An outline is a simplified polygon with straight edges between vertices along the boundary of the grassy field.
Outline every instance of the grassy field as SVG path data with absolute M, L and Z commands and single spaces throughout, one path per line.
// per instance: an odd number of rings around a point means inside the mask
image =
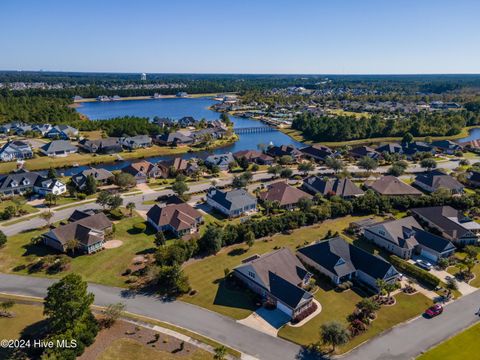
M 154 234 L 136 233 L 132 231 L 133 224 L 144 221 L 141 217 L 135 216 L 134 217 L 125 219 L 116 224 L 116 232 L 113 238 L 123 241 L 123 245 L 117 248 L 104 250 L 92 255 L 83 255 L 74 257 L 71 262 L 69 270 L 53 275 L 47 274 L 43 271 L 31 274 L 28 273 L 28 269 L 23 269 L 16 273 L 52 277 L 61 277 L 70 272 L 75 272 L 83 276 L 87 281 L 106 285 L 124 287 L 125 278 L 121 275 L 130 264 L 134 256 L 139 254 L 146 253 L 153 251 L 154 245 Z M 10 237 L 5 247 L 0 250 L 0 272 L 12 272 L 15 267 L 21 265 L 27 265 L 46 255 L 55 253 L 47 247 L 41 244 L 37 245 L 31 245 L 29 241 L 47 230 L 36 230 L 23 233 Z
M 25 211 L 26 213 L 31 214 L 35 213 L 39 211 L 38 209 L 32 206 L 27 204 L 22 204 L 24 205 L 20 205 L 20 209 Z M 0 201 L 0 212 L 3 212 L 7 206 L 16 206 L 14 202 L 11 200 L 8 200 L 4 201 Z
M 216 255 L 188 264 L 184 268 L 193 289 L 197 290 L 197 294 L 193 296 L 185 295 L 182 300 L 237 319 L 245 318 L 256 308 L 251 298 L 246 292 L 228 288 L 223 281 L 225 268 L 231 269 L 240 264 L 242 260 L 254 254 L 262 254 L 272 251 L 276 247 L 287 247 L 293 250 L 298 246 L 320 239 L 330 230 L 339 232 L 348 227 L 349 223 L 362 217 L 347 217 L 326 221 L 320 224 L 295 230 L 289 235 L 278 234 L 272 237 L 270 241 L 257 241 L 253 247 L 247 251 L 247 245 L 237 245 L 223 249 Z
M 397 142 L 403 139 L 400 137 L 380 137 L 382 138 L 377 138 L 361 139 L 345 141 L 319 142 L 321 144 L 332 147 L 340 147 L 348 145 L 351 146 L 367 144 L 375 144 L 389 142 Z M 468 136 L 470 130 L 479 126 L 471 126 L 463 128 L 459 134 L 452 136 L 432 136 L 430 137 L 432 141 L 441 140 L 447 139 L 452 140 L 460 139 Z M 305 139 L 301 131 L 296 130 L 289 128 L 278 129 L 293 138 L 294 140 L 308 144 L 312 144 L 313 142 Z M 416 137 L 413 139 L 420 141 L 425 141 L 425 136 L 421 137 Z
M 319 341 L 319 331 L 320 325 L 326 322 L 334 320 L 341 321 L 347 325 L 346 316 L 354 310 L 355 304 L 361 300 L 361 295 L 356 293 L 352 290 L 341 293 L 337 293 L 332 289 L 322 286 L 315 296 L 322 306 L 322 312 L 316 317 L 303 326 L 298 328 L 286 326 L 280 330 L 278 335 L 281 337 L 299 344 L 306 345 Z M 337 353 L 343 353 L 350 350 L 363 342 L 396 325 L 419 315 L 428 307 L 432 305 L 431 300 L 419 293 L 410 296 L 403 293 L 395 295 L 397 302 L 394 306 L 384 306 L 377 313 L 377 317 L 372 323 L 368 330 L 362 334 L 353 338 L 345 345 L 338 349 Z
M 353 116 L 357 119 L 363 118 L 370 118 L 372 115 L 370 113 L 364 112 L 358 112 L 346 111 L 342 109 L 328 109 L 327 112 L 339 116 Z
M 480 337 L 480 324 L 477 324 L 435 347 L 417 358 L 417 360 L 453 360 L 474 359 L 480 352 L 480 343 L 478 340 Z
M 122 338 L 114 341 L 97 359 L 100 360 L 115 360 L 119 359 L 126 360 L 147 359 L 158 360 L 208 360 L 213 359 L 213 355 L 203 350 L 199 349 L 187 355 L 177 355 L 169 352 L 157 350 L 153 348 L 150 348 L 134 340 Z

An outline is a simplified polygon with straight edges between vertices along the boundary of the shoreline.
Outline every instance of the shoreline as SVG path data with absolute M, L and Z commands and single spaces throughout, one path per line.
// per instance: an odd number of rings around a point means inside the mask
M 355 145 L 376 144 L 401 141 L 403 137 L 386 137 L 374 138 L 360 139 L 341 141 L 331 141 L 333 142 L 323 141 L 317 142 L 310 140 L 304 138 L 301 131 L 290 128 L 283 128 L 277 127 L 277 130 L 297 141 L 307 145 L 320 144 L 334 148 L 338 147 Z M 430 137 L 432 141 L 443 140 L 448 140 L 457 141 L 470 135 L 470 131 L 480 127 L 480 125 L 463 127 L 459 134 L 450 136 L 422 136 L 414 137 L 414 141 L 424 141 L 426 137 Z
M 99 101 L 95 98 L 85 98 L 73 101 L 73 104 L 69 105 L 72 107 L 79 107 L 81 103 L 92 102 L 106 102 L 106 103 L 123 101 L 146 100 L 152 100 L 171 99 L 175 98 L 180 99 L 192 99 L 206 97 L 217 97 L 220 93 L 201 93 L 197 94 L 190 94 L 184 97 L 178 97 L 175 95 L 161 95 L 155 99 L 152 95 L 134 96 L 122 97 L 118 100 L 104 101 Z M 225 92 L 224 94 L 236 94 L 233 92 Z
M 112 154 L 105 154 L 95 155 L 88 153 L 80 153 L 70 154 L 65 157 L 55 157 L 39 156 L 25 161 L 24 168 L 30 171 L 44 171 L 53 168 L 57 170 L 75 168 L 74 164 L 81 166 L 100 166 L 111 164 L 118 162 L 142 159 L 148 159 L 154 157 L 181 156 L 188 153 L 193 153 L 220 149 L 232 145 L 240 138 L 236 134 L 225 141 L 219 140 L 214 144 L 207 148 L 197 148 L 188 146 L 184 147 L 167 147 L 155 145 L 151 147 L 136 150 L 132 152 L 125 151 L 118 154 L 123 159 L 119 161 L 117 156 Z M 4 162 L 0 164 L 0 174 L 7 174 L 17 168 L 17 162 Z

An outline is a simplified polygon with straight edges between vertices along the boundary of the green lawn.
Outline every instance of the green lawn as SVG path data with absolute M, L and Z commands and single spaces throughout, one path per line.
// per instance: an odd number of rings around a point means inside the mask
M 119 359 L 128 360 L 144 359 L 161 360 L 209 360 L 213 359 L 213 355 L 203 350 L 199 349 L 186 355 L 180 355 L 169 352 L 159 350 L 140 343 L 132 339 L 121 338 L 112 342 L 108 348 L 96 359 L 101 360 L 115 360 Z
M 23 210 L 24 211 L 28 214 L 32 214 L 40 211 L 36 208 L 30 205 L 26 204 L 23 204 L 19 206 L 19 210 Z M 6 200 L 4 201 L 0 201 L 0 212 L 2 212 L 9 206 L 16 206 L 14 201 L 10 200 Z M 23 197 L 22 200 L 23 201 L 24 201 Z
M 474 359 L 480 352 L 480 343 L 478 340 L 480 337 L 480 324 L 477 324 L 435 347 L 417 358 L 417 360 L 453 360 Z
M 198 291 L 194 296 L 185 295 L 182 300 L 237 319 L 245 318 L 256 308 L 251 298 L 245 291 L 226 287 L 223 280 L 225 268 L 231 269 L 240 264 L 242 260 L 254 254 L 262 254 L 272 251 L 276 247 L 288 247 L 294 251 L 296 247 L 323 238 L 328 230 L 340 232 L 348 226 L 350 222 L 363 218 L 348 216 L 340 219 L 326 221 L 320 224 L 295 230 L 292 234 L 288 235 L 279 234 L 272 237 L 270 241 L 258 240 L 251 249 L 247 250 L 247 246 L 243 244 L 222 249 L 217 255 L 193 262 L 185 266 L 185 271 L 189 278 L 192 288 Z
M 319 341 L 319 329 L 321 324 L 333 320 L 340 321 L 347 325 L 346 316 L 354 311 L 355 305 L 363 298 L 358 294 L 351 290 L 342 293 L 338 293 L 324 286 L 315 294 L 315 298 L 322 304 L 322 312 L 316 317 L 303 326 L 298 328 L 286 326 L 281 329 L 278 334 L 281 337 L 302 345 L 307 345 Z M 419 315 L 428 307 L 432 305 L 431 300 L 419 293 L 410 296 L 403 293 L 395 295 L 397 302 L 394 306 L 384 306 L 377 313 L 377 317 L 372 323 L 366 332 L 352 339 L 345 345 L 339 348 L 337 352 L 342 353 L 350 350 L 363 342 L 396 325 Z
M 30 333 L 35 333 L 35 331 L 40 325 L 39 321 L 43 320 L 43 306 L 19 304 L 15 304 L 11 310 L 16 316 L 9 318 L 0 317 L 0 339 L 19 339 L 26 329 Z M 6 358 L 7 354 L 6 349 L 0 348 L 0 359 Z
M 117 248 L 104 250 L 92 255 L 83 255 L 74 257 L 70 265 L 70 269 L 64 272 L 53 275 L 46 274 L 44 271 L 28 275 L 35 275 L 51 277 L 61 277 L 70 272 L 75 272 L 80 274 L 88 281 L 113 286 L 125 286 L 125 277 L 120 276 L 130 264 L 134 256 L 137 254 L 153 251 L 154 245 L 154 234 L 135 233 L 131 230 L 134 223 L 143 221 L 141 217 L 136 216 L 122 220 L 115 225 L 116 232 L 113 238 L 123 241 L 123 245 Z M 54 254 L 54 252 L 42 244 L 36 245 L 30 245 L 31 238 L 41 234 L 47 230 L 35 230 L 9 237 L 7 244 L 4 248 L 0 249 L 0 272 L 14 272 L 14 268 L 19 265 L 27 265 L 33 262 L 40 257 L 50 254 Z M 16 272 L 22 274 L 28 274 L 28 269 Z

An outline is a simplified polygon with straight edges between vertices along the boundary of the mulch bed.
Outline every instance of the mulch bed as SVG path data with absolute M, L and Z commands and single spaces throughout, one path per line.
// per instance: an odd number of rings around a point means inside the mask
M 182 341 L 164 334 L 120 320 L 118 320 L 111 328 L 101 330 L 97 336 L 95 342 L 89 347 L 85 351 L 81 356 L 76 359 L 81 360 L 96 360 L 111 344 L 114 341 L 122 338 L 134 340 L 148 347 L 167 352 L 173 352 L 179 355 L 186 355 L 197 350 L 197 348 L 190 344 L 184 343 L 183 350 L 179 350 Z M 160 334 L 159 341 L 155 341 L 155 334 Z

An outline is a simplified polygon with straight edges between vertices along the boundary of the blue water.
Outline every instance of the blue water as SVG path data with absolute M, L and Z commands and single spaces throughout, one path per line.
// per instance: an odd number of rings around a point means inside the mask
M 466 137 L 458 140 L 458 142 L 466 142 L 480 139 L 480 128 L 474 128 L 469 131 L 469 136 Z
M 85 115 L 92 120 L 102 120 L 125 116 L 133 116 L 153 118 L 154 116 L 165 117 L 176 119 L 186 116 L 192 116 L 197 119 L 215 120 L 219 118 L 220 114 L 211 110 L 207 109 L 216 102 L 209 98 L 170 98 L 168 99 L 134 100 L 107 102 L 91 102 L 83 103 L 76 109 L 81 113 Z M 304 145 L 296 141 L 279 131 L 276 130 L 271 132 L 254 134 L 245 134 L 239 135 L 239 140 L 233 144 L 216 150 L 182 154 L 181 157 L 188 158 L 195 157 L 204 158 L 210 154 L 214 153 L 233 152 L 250 149 L 257 149 L 259 144 L 263 144 L 267 145 L 271 143 L 275 145 L 290 144 L 300 147 Z M 234 128 L 265 126 L 257 120 L 255 120 L 231 116 L 230 118 L 234 124 Z M 108 163 L 94 166 L 101 167 L 111 171 L 120 169 L 128 165 L 131 161 L 120 161 L 122 162 Z M 77 167 L 75 168 L 68 168 L 58 171 L 68 176 L 77 173 L 87 167 Z M 148 158 L 149 161 L 156 162 L 170 158 L 169 156 L 156 157 Z

